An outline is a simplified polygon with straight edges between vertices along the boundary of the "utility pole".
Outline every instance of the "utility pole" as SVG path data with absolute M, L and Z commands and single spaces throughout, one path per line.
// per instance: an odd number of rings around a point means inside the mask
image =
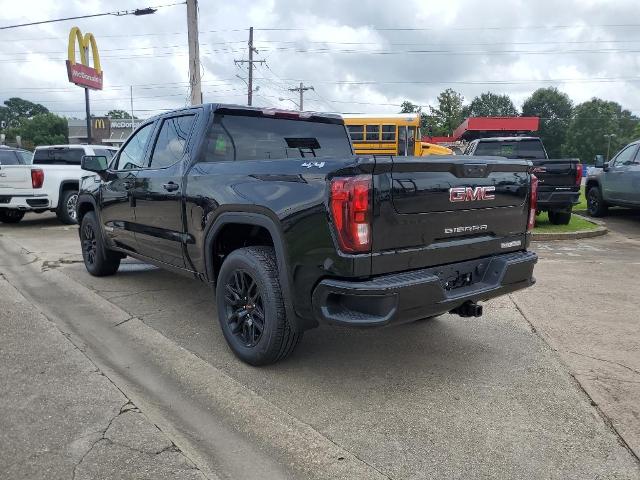
M 133 98 L 133 88 L 134 87 L 130 86 L 130 95 L 131 121 L 131 130 L 133 133 L 134 129 L 134 117 Z
M 300 82 L 300 83 L 299 87 L 287 89 L 290 91 L 295 92 L 299 92 L 299 110 L 302 111 L 304 110 L 303 100 L 304 92 L 310 90 L 314 90 L 314 86 L 304 86 L 303 82 Z
M 253 86 L 253 63 L 265 63 L 265 60 L 253 60 L 253 54 L 259 52 L 253 45 L 253 27 L 250 27 L 249 31 L 248 50 L 249 48 L 248 56 L 248 60 L 234 60 L 234 63 L 239 64 L 244 63 L 248 63 L 248 81 L 247 102 L 248 106 L 252 106 Z
M 202 104 L 201 75 L 200 69 L 198 31 L 198 9 L 197 0 L 186 0 L 187 8 L 188 36 L 189 62 L 189 71 L 190 97 L 191 105 L 198 105 Z

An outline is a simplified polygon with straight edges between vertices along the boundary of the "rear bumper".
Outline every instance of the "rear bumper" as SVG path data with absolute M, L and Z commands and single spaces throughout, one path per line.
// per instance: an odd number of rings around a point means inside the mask
M 0 209 L 7 209 L 27 211 L 40 210 L 45 210 L 50 208 L 51 203 L 47 194 L 37 194 L 27 195 L 21 194 L 23 195 L 0 195 Z
M 535 253 L 523 251 L 408 272 L 381 276 L 368 281 L 352 281 L 325 279 L 318 284 L 313 293 L 313 311 L 319 321 L 327 323 L 354 326 L 379 326 L 395 323 L 408 322 L 448 312 L 468 301 L 478 301 L 485 300 L 531 286 L 536 282 L 531 273 L 538 257 Z M 472 277 L 471 284 L 451 289 L 447 285 L 454 279 L 459 279 L 468 274 Z
M 549 207 L 568 208 L 579 203 L 579 197 L 580 193 L 579 190 L 570 189 L 572 190 L 538 191 L 538 201 L 537 199 L 538 208 L 543 210 L 549 208 Z

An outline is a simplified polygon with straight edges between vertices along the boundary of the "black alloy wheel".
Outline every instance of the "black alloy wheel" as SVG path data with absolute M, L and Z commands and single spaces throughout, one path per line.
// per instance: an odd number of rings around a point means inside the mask
M 120 262 L 123 257 L 119 254 L 108 249 L 105 244 L 94 212 L 92 211 L 85 214 L 80 225 L 79 232 L 82 254 L 85 266 L 88 272 L 94 276 L 105 276 L 115 274 L 119 268 Z
M 263 300 L 258 285 L 253 277 L 247 272 L 243 270 L 236 270 L 226 283 L 224 287 L 225 317 L 231 332 L 246 348 L 253 348 L 258 344 L 264 331 L 265 323 L 265 312 Z
M 91 265 L 94 265 L 96 261 L 97 249 L 97 241 L 94 229 L 92 224 L 87 222 L 82 228 L 81 235 L 82 250 L 84 254 L 84 258 L 87 263 Z

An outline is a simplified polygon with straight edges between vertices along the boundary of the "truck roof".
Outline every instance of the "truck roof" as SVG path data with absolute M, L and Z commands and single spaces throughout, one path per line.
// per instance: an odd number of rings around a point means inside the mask
M 536 140 L 540 140 L 540 137 L 528 136 L 513 136 L 509 137 L 485 137 L 475 140 L 481 142 L 492 142 L 509 141 L 513 141 Z
M 213 103 L 206 103 L 200 106 L 210 108 L 214 112 L 223 110 L 246 113 L 250 115 L 271 117 L 272 116 L 279 116 L 293 119 L 298 118 L 303 120 L 314 119 L 322 119 L 326 122 L 337 123 L 344 123 L 342 118 L 339 114 L 310 111 L 303 111 L 274 108 L 248 106 L 235 104 Z M 191 110 L 195 107 L 184 107 L 186 108 L 177 109 L 160 114 L 152 118 L 159 118 L 172 113 Z

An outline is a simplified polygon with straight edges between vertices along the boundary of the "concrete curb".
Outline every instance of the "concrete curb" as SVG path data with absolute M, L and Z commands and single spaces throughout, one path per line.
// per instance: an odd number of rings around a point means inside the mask
M 603 222 L 597 221 L 574 213 L 572 214 L 598 226 L 598 228 L 591 230 L 582 230 L 574 232 L 543 233 L 538 233 L 532 232 L 532 241 L 564 240 L 571 240 L 589 238 L 601 236 L 607 234 L 609 230 L 604 224 Z

